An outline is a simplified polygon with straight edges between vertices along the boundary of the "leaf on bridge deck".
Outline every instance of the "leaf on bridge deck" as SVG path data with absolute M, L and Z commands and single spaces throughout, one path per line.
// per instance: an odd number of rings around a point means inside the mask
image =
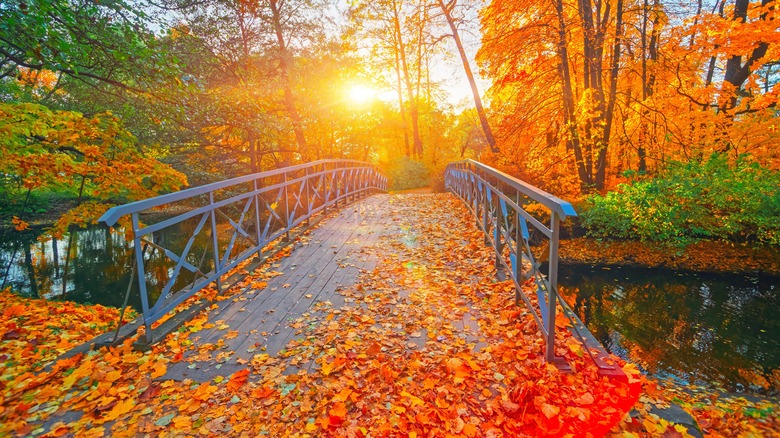
M 243 369 L 232 374 L 228 383 L 227 384 L 227 389 L 230 391 L 235 392 L 238 390 L 247 382 L 250 371 L 249 369 Z
M 0 357 L 5 363 L 0 381 L 0 435 L 32 435 L 40 425 L 62 423 L 47 433 L 135 435 L 287 436 L 296 433 L 317 436 L 467 436 L 599 436 L 611 431 L 615 434 L 680 433 L 679 425 L 664 423 L 646 414 L 641 421 L 622 418 L 635 402 L 642 384 L 649 386 L 638 407 L 646 412 L 650 403 L 669 403 L 668 391 L 651 385 L 630 365 L 624 365 L 630 384 L 599 377 L 593 364 L 577 348 L 566 330 L 558 331 L 557 347 L 577 372 L 566 374 L 542 362 L 543 341 L 529 312 L 515 306 L 512 283 L 496 281 L 492 267 L 494 258 L 465 208 L 451 196 L 405 195 L 392 197 L 378 207 L 395 227 L 355 253 L 355 257 L 377 260 L 377 268 L 364 269 L 355 285 L 345 285 L 339 291 L 344 304 L 314 301 L 306 317 L 283 324 L 298 331 L 280 355 L 256 354 L 249 360 L 228 349 L 225 340 L 239 333 L 207 320 L 210 308 L 143 354 L 132 349 L 132 341 L 58 362 L 49 372 L 42 371 L 41 364 L 54 357 L 51 348 L 66 339 L 76 339 L 92 324 L 106 328 L 116 317 L 116 310 L 13 298 L 5 292 L 0 295 L 1 331 Z M 674 394 L 711 429 L 725 435 L 756 434 L 779 429 L 775 405 L 751 401 L 698 403 L 682 393 Z M 183 375 L 176 380 L 158 381 L 169 369 L 169 360 L 206 376 L 204 384 Z M 239 284 L 238 289 L 258 286 L 277 273 L 263 271 Z M 41 312 L 60 323 L 48 328 Z M 218 365 L 230 377 L 215 380 Z M 207 337 L 211 332 L 223 335 L 222 340 Z M 250 348 L 258 353 L 265 347 L 261 344 Z

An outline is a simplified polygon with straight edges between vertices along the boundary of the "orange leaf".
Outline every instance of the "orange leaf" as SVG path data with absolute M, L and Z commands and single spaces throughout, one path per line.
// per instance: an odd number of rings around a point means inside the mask
M 553 418 L 559 414 L 559 408 L 555 406 L 546 403 L 542 403 L 542 413 L 549 419 Z
M 345 403 L 341 402 L 336 402 L 333 406 L 329 411 L 329 415 L 332 417 L 342 418 L 342 419 L 346 416 L 347 412 L 346 406 Z
M 116 420 L 119 417 L 127 413 L 134 407 L 135 403 L 134 399 L 128 398 L 116 404 L 102 419 L 102 420 L 107 422 Z
M 255 389 L 251 392 L 252 397 L 259 399 L 264 399 L 270 397 L 275 393 L 274 389 L 268 386 L 263 386 L 263 387 Z
M 590 393 L 585 393 L 578 397 L 575 401 L 576 403 L 582 405 L 588 405 L 593 404 L 595 400 L 594 399 L 593 395 Z
M 163 363 L 158 363 L 151 374 L 151 378 L 153 379 L 161 377 L 167 372 L 167 366 Z
M 249 369 L 244 369 L 238 371 L 231 375 L 229 382 L 227 384 L 227 389 L 232 392 L 234 392 L 241 388 L 246 382 L 248 378 L 249 373 Z

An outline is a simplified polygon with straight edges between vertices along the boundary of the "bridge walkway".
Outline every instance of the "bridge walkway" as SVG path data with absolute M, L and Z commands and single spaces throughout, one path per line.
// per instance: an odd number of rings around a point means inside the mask
M 451 195 L 377 194 L 359 201 L 336 212 L 294 243 L 291 254 L 245 278 L 243 290 L 229 299 L 219 302 L 199 325 L 202 329 L 188 337 L 192 345 L 182 354 L 182 360 L 169 365 L 165 378 L 206 381 L 220 375 L 225 376 L 243 368 L 256 357 L 276 357 L 287 352 L 285 348 L 319 325 L 327 323 L 356 301 L 348 292 L 367 288 L 372 276 L 385 269 L 380 259 L 397 255 L 392 248 L 397 245 L 404 249 L 429 250 L 434 248 L 419 248 L 414 216 L 408 217 L 410 206 L 403 198 L 413 197 L 415 206 L 431 205 L 434 199 L 467 212 L 457 199 Z M 479 329 L 471 314 L 447 319 L 464 331 L 463 338 L 476 345 L 484 345 L 476 335 Z M 407 350 L 425 347 L 424 329 L 418 336 L 409 337 Z M 287 372 L 292 373 L 305 366 L 311 368 L 310 360 L 293 360 Z M 408 288 L 400 292 L 400 299 L 409 298 Z M 399 204 L 405 207 L 403 212 L 398 210 Z

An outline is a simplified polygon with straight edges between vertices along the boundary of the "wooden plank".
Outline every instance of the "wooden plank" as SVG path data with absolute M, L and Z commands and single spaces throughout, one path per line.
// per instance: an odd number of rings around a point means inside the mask
M 359 240 L 360 236 L 371 232 L 377 225 L 373 218 L 368 218 L 370 223 L 362 224 L 367 219 L 360 217 L 360 223 L 356 220 L 352 223 L 356 226 L 341 235 L 343 244 L 333 253 L 333 257 L 322 259 L 312 269 L 317 276 L 307 276 L 290 289 L 288 294 L 268 302 L 260 309 L 264 314 L 266 336 L 257 336 L 263 333 L 256 333 L 254 337 L 250 337 L 237 347 L 237 351 L 242 351 L 252 346 L 256 342 L 262 342 L 266 348 L 265 352 L 269 354 L 276 354 L 286 343 L 288 338 L 292 331 L 288 324 L 308 311 L 311 306 L 318 301 L 324 301 L 331 297 L 322 295 L 323 289 L 327 287 L 333 292 L 343 283 L 353 284 L 357 277 L 357 272 L 343 265 L 345 261 L 349 260 L 354 250 L 365 244 L 365 239 Z M 246 328 L 246 323 L 241 326 Z
M 270 279 L 266 288 L 253 294 L 249 290 L 242 294 L 246 301 L 239 298 L 209 316 L 210 322 L 214 323 L 218 321 L 239 332 L 238 337 L 225 341 L 225 348 L 234 350 L 240 357 L 250 358 L 255 352 L 247 352 L 255 343 L 265 343 L 264 331 L 269 335 L 278 334 L 288 330 L 286 321 L 300 317 L 315 301 L 314 296 L 330 281 L 348 281 L 343 275 L 333 275 L 340 271 L 348 271 L 338 265 L 350 257 L 350 253 L 362 245 L 361 240 L 376 227 L 376 210 L 380 204 L 378 199 L 368 198 L 342 211 L 312 233 L 308 244 L 294 249 L 292 254 L 283 260 L 284 264 L 284 275 Z M 200 343 L 215 343 L 228 332 L 216 328 L 201 334 Z M 265 351 L 274 354 L 279 349 L 274 346 L 274 351 Z M 366 211 L 374 211 L 373 215 L 365 214 Z M 358 276 L 356 271 L 349 282 Z M 311 293 L 312 299 L 306 298 Z
M 294 320 L 310 310 L 311 305 L 317 302 L 331 301 L 333 308 L 340 308 L 344 303 L 344 298 L 339 292 L 342 288 L 354 285 L 358 279 L 360 274 L 368 264 L 377 264 L 374 256 L 367 254 L 360 255 L 359 250 L 372 246 L 383 235 L 387 233 L 388 223 L 378 218 L 372 220 L 372 226 L 361 233 L 356 233 L 352 236 L 366 236 L 358 242 L 346 245 L 349 256 L 339 261 L 350 261 L 349 265 L 339 267 L 328 279 L 321 275 L 306 291 L 313 296 L 309 301 L 297 301 L 287 312 L 288 319 Z M 289 328 L 268 339 L 266 346 L 268 352 L 275 354 L 279 351 L 292 339 L 298 336 L 297 329 Z
M 285 258 L 278 265 L 273 265 L 271 270 L 282 272 L 286 269 L 289 270 L 295 264 L 313 268 L 309 263 L 315 263 L 321 257 L 328 255 L 318 247 L 318 242 L 325 241 L 329 242 L 340 237 L 340 228 L 343 224 L 337 220 L 338 216 L 332 218 L 322 226 L 312 231 L 310 241 L 306 244 L 294 248 L 290 256 Z M 260 305 L 274 294 L 273 288 L 279 289 L 287 282 L 278 276 L 267 280 L 268 287 L 255 291 L 249 286 L 237 297 L 232 300 L 243 305 L 233 305 L 227 304 L 212 312 L 209 316 L 209 321 L 230 321 L 236 319 L 242 319 L 237 313 L 251 311 Z M 223 336 L 224 332 L 217 330 L 203 331 L 201 340 L 205 343 L 214 342 Z

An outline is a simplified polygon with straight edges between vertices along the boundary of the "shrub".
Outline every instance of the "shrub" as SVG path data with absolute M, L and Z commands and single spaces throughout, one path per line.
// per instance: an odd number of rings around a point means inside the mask
M 405 156 L 403 156 L 388 165 L 388 176 L 390 180 L 390 190 L 404 190 L 428 186 L 430 181 L 429 176 L 429 172 L 424 163 Z
M 667 169 L 656 177 L 618 186 L 617 190 L 603 195 L 592 195 L 587 198 L 581 216 L 582 223 L 590 236 L 597 237 L 682 242 L 696 238 L 716 238 L 743 241 L 753 240 L 780 245 L 780 173 L 765 168 L 744 155 L 731 165 L 725 155 L 716 153 L 706 160 L 670 164 Z

